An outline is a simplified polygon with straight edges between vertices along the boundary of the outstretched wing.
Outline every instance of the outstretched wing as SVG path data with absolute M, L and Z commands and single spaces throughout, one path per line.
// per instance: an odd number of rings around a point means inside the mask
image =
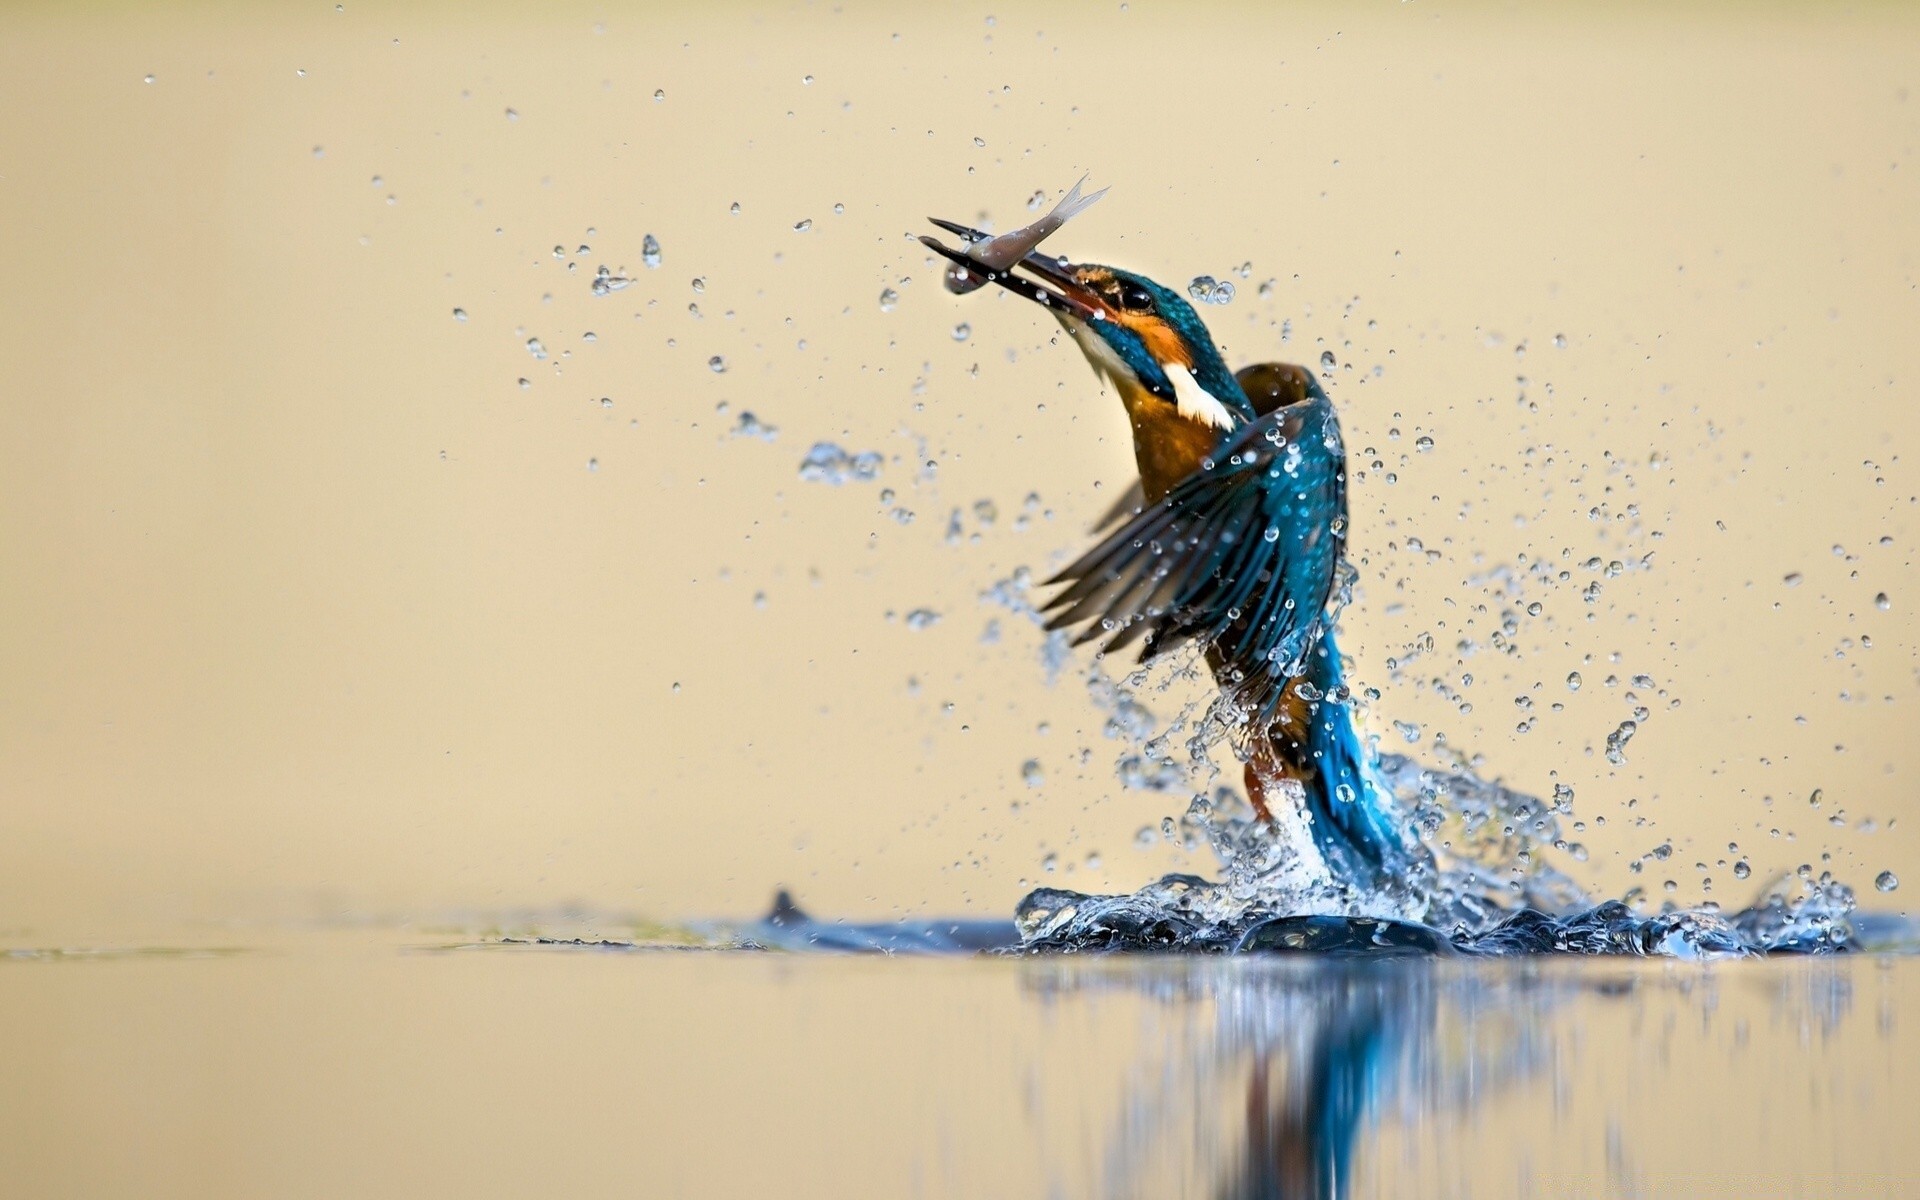
M 1319 634 L 1344 545 L 1346 510 L 1344 454 L 1332 405 L 1315 385 L 1309 398 L 1263 415 L 1229 437 L 1206 465 L 1048 582 L 1068 585 L 1046 605 L 1051 629 L 1084 625 L 1076 643 L 1109 635 L 1108 653 L 1144 638 L 1143 662 L 1192 640 L 1212 647 L 1237 676 L 1224 680 L 1253 718 L 1268 718 Z

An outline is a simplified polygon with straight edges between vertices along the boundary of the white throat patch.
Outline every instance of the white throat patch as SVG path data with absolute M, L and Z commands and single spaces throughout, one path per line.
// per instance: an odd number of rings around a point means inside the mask
M 1132 371 L 1095 330 L 1085 321 L 1068 322 L 1064 315 L 1056 314 L 1069 329 L 1093 367 L 1116 388 L 1129 385 L 1137 391 L 1139 387 Z
M 1232 411 L 1203 388 L 1184 365 L 1176 363 L 1161 363 L 1161 367 L 1173 387 L 1177 411 L 1185 417 L 1222 430 L 1231 430 L 1239 423 Z M 1144 392 L 1134 372 L 1086 321 L 1069 322 L 1061 315 L 1061 322 L 1069 329 L 1095 369 L 1123 392 Z
M 1231 430 L 1238 423 L 1235 415 L 1220 401 L 1202 387 L 1185 366 L 1170 362 L 1160 364 L 1174 390 L 1177 410 L 1182 416 L 1225 430 Z

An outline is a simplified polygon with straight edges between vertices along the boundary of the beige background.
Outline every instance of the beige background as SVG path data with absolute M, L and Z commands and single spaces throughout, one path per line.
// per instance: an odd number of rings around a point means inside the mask
M 1119 410 L 1037 312 L 989 297 L 949 298 L 906 235 L 927 214 L 1020 223 L 1026 196 L 1089 172 L 1113 192 L 1056 246 L 1175 282 L 1252 263 L 1233 305 L 1207 312 L 1233 360 L 1337 354 L 1334 390 L 1357 462 L 1353 530 L 1364 587 L 1345 624 L 1364 679 L 1385 691 L 1376 720 L 1415 721 L 1522 788 L 1575 787 L 1592 885 L 1746 899 L 1722 862 L 1735 841 L 1761 875 L 1830 854 L 1855 884 L 1913 863 L 1915 624 L 1913 433 L 1920 311 L 1920 27 L 1901 7 L 1514 11 L 1426 2 L 1349 12 L 1132 3 L 1014 10 L 708 5 L 691 14 L 560 5 L 12 8 L 0 29 L 0 931 L 112 937 L 157 921 L 412 916 L 570 903 L 663 916 L 755 910 L 779 882 L 830 912 L 1007 911 L 1026 880 L 1121 888 L 1194 859 L 1133 839 L 1185 799 L 1124 790 L 1077 670 L 1047 686 L 1033 627 L 978 598 L 995 581 L 1073 551 L 1129 469 Z M 881 481 L 832 489 L 795 475 L 816 439 L 888 454 Z M 1599 753 L 1633 691 L 1652 712 L 1616 770 Z M 1523 559 L 1570 575 L 1504 593 L 1488 574 Z M 773 443 L 726 434 L 743 407 L 780 428 Z M 593 297 L 596 265 L 627 268 L 633 287 Z M 1674 856 L 1637 878 L 1626 864 L 1670 837 Z M 1650 557 L 1650 568 L 1604 578 L 1582 563 Z M 1387 663 L 1430 634 L 1436 647 L 1394 675 Z M 1504 606 L 1519 616 L 1508 654 L 1492 646 Z

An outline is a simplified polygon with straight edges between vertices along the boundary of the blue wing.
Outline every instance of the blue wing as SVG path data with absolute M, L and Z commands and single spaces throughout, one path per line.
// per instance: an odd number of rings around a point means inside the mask
M 1315 385 L 1308 398 L 1264 414 L 1225 439 L 1209 463 L 1048 582 L 1068 585 L 1047 604 L 1052 630 L 1086 624 L 1076 643 L 1112 634 L 1105 648 L 1110 653 L 1144 637 L 1143 662 L 1190 641 L 1209 646 L 1232 671 L 1222 679 L 1254 721 L 1272 717 L 1288 680 L 1297 676 L 1322 627 L 1344 545 L 1346 510 L 1344 454 L 1332 405 Z

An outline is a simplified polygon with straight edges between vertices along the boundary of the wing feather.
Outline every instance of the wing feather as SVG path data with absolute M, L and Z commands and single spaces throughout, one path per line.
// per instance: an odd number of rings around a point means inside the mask
M 1346 508 L 1344 453 L 1331 404 L 1315 385 L 1306 399 L 1272 411 L 1242 427 L 1223 442 L 1210 461 L 1047 582 L 1063 588 L 1046 605 L 1049 629 L 1081 627 L 1076 643 L 1109 636 L 1109 653 L 1144 639 L 1143 662 L 1193 640 L 1212 647 L 1239 677 L 1237 701 L 1257 720 L 1272 717 L 1282 691 L 1320 635 L 1344 543 Z

